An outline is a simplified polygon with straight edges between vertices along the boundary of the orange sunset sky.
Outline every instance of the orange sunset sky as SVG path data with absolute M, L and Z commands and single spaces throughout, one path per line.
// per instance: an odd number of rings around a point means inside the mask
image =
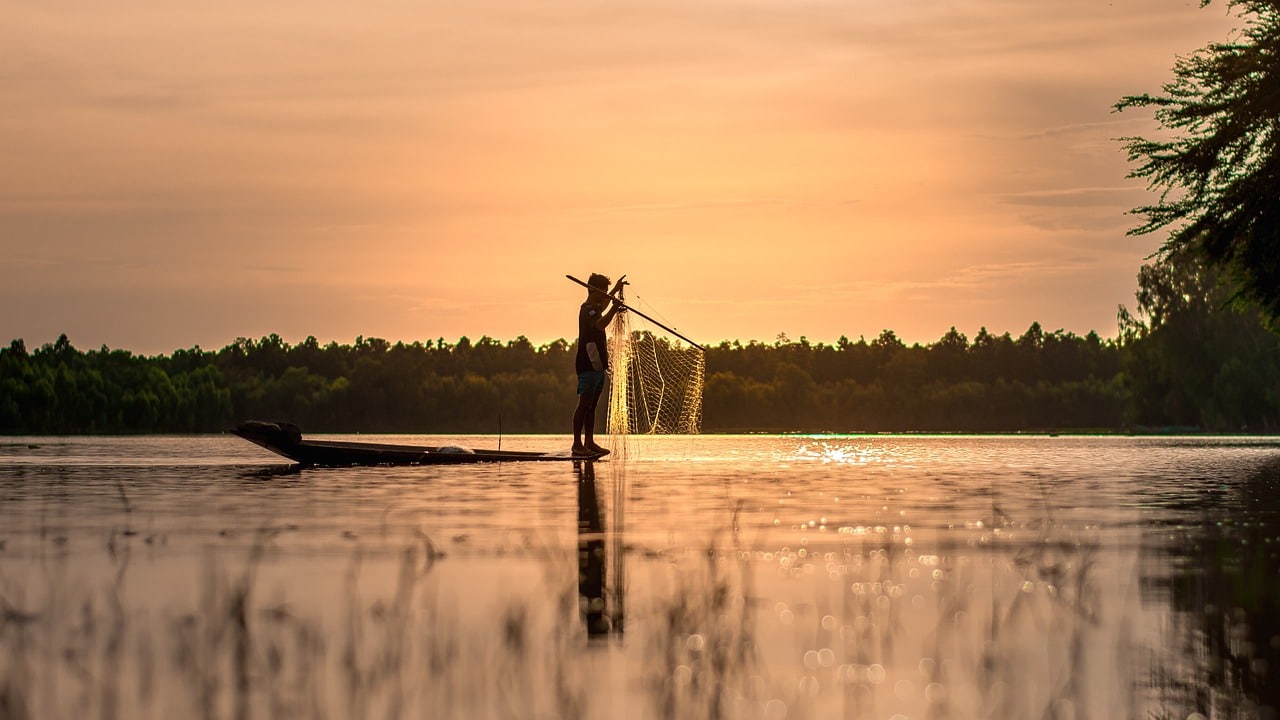
M 574 335 L 581 292 L 563 274 L 627 273 L 633 294 L 696 340 L 873 337 L 887 327 L 909 342 L 934 342 L 953 325 L 971 337 L 982 327 L 1019 336 L 1029 324 L 1114 336 L 1117 304 L 1133 305 L 1137 269 L 1161 238 L 1124 236 L 1137 219 L 1125 212 L 1151 198 L 1133 179 L 1118 137 L 1154 131 L 1149 114 L 1110 111 L 1122 94 L 1159 91 L 1176 61 L 1239 25 L 1223 5 L 1163 0 L 549 0 L 225 2 L 9 0 L 0 7 L 0 338 L 23 337 L 31 348 L 66 332 L 78 348 L 108 346 L 153 354 L 196 345 L 215 350 L 239 336 L 350 342 L 359 334 L 397 340 L 526 336 L 537 343 Z

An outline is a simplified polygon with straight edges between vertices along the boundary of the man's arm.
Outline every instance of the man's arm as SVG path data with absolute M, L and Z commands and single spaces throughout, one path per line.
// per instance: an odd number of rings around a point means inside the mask
M 597 371 L 603 371 L 604 367 L 599 350 L 595 342 L 588 342 L 585 347 L 587 355 L 593 369 Z
M 620 312 L 625 312 L 625 307 L 621 305 L 615 296 L 627 283 L 620 277 L 608 294 L 613 303 L 612 307 L 599 318 L 596 323 L 597 329 L 606 329 L 614 316 Z
M 615 303 L 612 307 L 597 320 L 596 325 L 597 329 L 606 329 L 614 317 L 616 315 L 620 312 L 625 312 L 625 307 Z

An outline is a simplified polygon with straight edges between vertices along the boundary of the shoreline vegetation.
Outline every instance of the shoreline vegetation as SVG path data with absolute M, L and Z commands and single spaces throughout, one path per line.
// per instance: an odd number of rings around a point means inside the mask
M 1199 344 L 1200 353 L 1187 353 L 1190 343 L 1154 335 L 1106 341 L 1094 333 L 1045 332 L 1035 323 L 1020 338 L 981 331 L 972 341 L 953 329 L 934 344 L 906 346 L 888 329 L 875 339 L 822 344 L 780 339 L 774 344 L 725 342 L 707 348 L 702 431 L 709 433 L 805 433 L 1270 434 L 1280 429 L 1280 342 L 1262 327 L 1239 342 L 1252 344 L 1251 357 L 1232 356 L 1233 348 Z M 536 347 L 523 337 L 505 343 L 488 337 L 406 343 L 359 337 L 353 344 L 319 344 L 312 336 L 293 346 L 274 334 L 256 341 L 242 338 L 216 352 L 193 348 L 147 358 L 122 349 L 77 350 L 65 336 L 30 353 L 19 338 L 0 350 L 0 435 L 218 433 L 247 418 L 288 420 L 313 433 L 541 434 L 562 432 L 572 392 L 572 344 L 563 340 Z M 1204 354 L 1224 354 L 1219 363 Z
M 726 341 L 706 346 L 702 414 L 703 432 L 878 433 L 1174 433 L 1269 434 L 1280 432 L 1280 339 L 1257 309 L 1242 304 L 1222 274 L 1189 254 L 1176 254 L 1140 269 L 1135 313 L 1120 306 L 1116 338 L 1044 330 L 1037 321 L 1018 337 L 981 330 L 971 339 L 953 327 L 935 343 L 907 345 L 888 329 L 872 340 L 841 338 L 833 344 L 792 341 L 781 333 L 775 343 Z M 35 435 L 223 432 L 244 418 L 288 421 L 312 433 L 513 434 L 567 432 L 573 399 L 573 344 L 562 339 L 537 347 L 524 337 L 505 342 L 491 338 L 400 342 L 358 336 L 353 344 L 319 343 L 313 336 L 292 345 L 274 333 L 257 341 L 243 337 L 215 352 L 195 347 L 149 357 L 118 349 L 78 350 L 66 335 L 31 352 L 20 338 L 0 348 L 0 435 Z
M 0 351 L 0 432 L 11 434 L 217 433 L 246 418 L 289 420 L 309 432 L 538 433 L 562 431 L 572 391 L 573 344 L 562 340 L 535 348 L 525 337 L 505 343 L 491 338 L 392 343 L 379 338 L 357 338 L 354 344 L 319 344 L 313 337 L 293 346 L 274 334 L 256 341 L 242 338 L 216 352 L 194 348 L 151 357 L 105 348 L 80 352 L 65 336 L 30 353 L 19 339 Z M 934 345 L 907 347 L 888 330 L 875 340 L 814 345 L 807 342 L 725 343 L 707 349 L 707 373 L 703 397 L 703 428 L 705 432 L 926 431 L 1014 431 L 1083 428 L 1122 430 L 1128 427 L 1122 348 L 1095 335 L 1045 334 L 1035 326 L 1021 337 L 979 335 L 973 344 L 954 331 Z

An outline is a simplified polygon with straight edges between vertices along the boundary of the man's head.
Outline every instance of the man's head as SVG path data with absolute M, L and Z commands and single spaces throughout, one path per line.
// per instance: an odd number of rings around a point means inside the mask
M 608 293 L 610 282 L 609 277 L 596 273 L 592 273 L 589 278 L 587 283 L 590 288 L 588 296 L 588 301 L 596 305 L 602 305 L 608 303 Z
M 586 283 L 593 288 L 607 294 L 611 280 L 606 276 L 596 273 L 592 273 Z

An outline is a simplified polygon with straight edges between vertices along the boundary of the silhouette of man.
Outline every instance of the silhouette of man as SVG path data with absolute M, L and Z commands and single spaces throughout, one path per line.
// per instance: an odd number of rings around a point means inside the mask
M 605 385 L 608 362 L 608 350 L 605 330 L 617 313 L 625 309 L 612 297 L 626 284 L 621 278 L 609 291 L 610 279 L 606 276 L 594 272 L 588 279 L 588 297 L 580 307 L 578 343 L 575 365 L 578 381 L 577 387 L 578 401 L 573 420 L 574 439 L 572 453 L 577 456 L 592 457 L 607 454 L 608 450 L 594 443 L 594 432 L 596 408 Z

